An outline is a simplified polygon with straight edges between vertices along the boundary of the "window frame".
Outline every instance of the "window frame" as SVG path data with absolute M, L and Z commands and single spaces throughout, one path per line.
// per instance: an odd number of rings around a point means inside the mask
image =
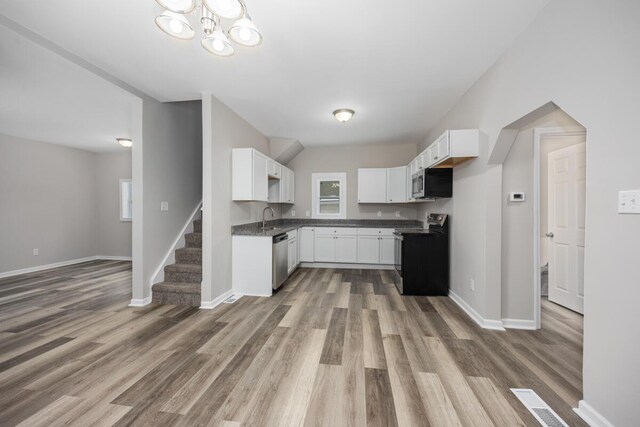
M 341 173 L 312 173 L 312 219 L 347 219 L 347 174 L 343 172 Z M 324 181 L 340 181 L 339 208 L 339 213 L 335 214 L 320 213 L 320 182 Z

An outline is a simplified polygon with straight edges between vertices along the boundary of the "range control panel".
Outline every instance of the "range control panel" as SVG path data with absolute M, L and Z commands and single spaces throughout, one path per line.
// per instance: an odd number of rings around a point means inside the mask
M 430 226 L 435 226 L 442 227 L 445 225 L 447 218 L 448 214 L 436 214 L 434 213 L 429 215 L 427 219 L 427 224 Z

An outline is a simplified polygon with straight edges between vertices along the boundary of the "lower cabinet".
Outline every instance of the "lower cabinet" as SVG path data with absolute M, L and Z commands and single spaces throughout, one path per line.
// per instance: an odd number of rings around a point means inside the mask
M 314 262 L 328 262 L 351 263 L 357 262 L 358 242 L 357 229 L 349 228 L 328 228 L 316 227 L 315 231 Z
M 360 229 L 358 232 L 358 263 L 365 264 L 374 264 L 389 265 L 394 264 L 394 239 L 392 229 Z
M 298 262 L 314 262 L 315 258 L 315 253 L 314 249 L 315 243 L 315 229 L 311 227 L 304 227 L 299 230 L 298 235 L 298 247 L 299 253 Z
M 336 242 L 336 251 L 335 262 L 342 263 L 357 263 L 358 247 L 358 236 L 337 236 L 335 240 Z
M 288 272 L 289 274 L 295 270 L 298 264 L 298 256 L 297 239 L 295 238 L 288 241 Z

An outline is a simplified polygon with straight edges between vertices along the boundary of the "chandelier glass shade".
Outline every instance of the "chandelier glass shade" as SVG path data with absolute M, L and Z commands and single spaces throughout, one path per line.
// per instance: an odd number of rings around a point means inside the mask
M 157 26 L 165 33 L 173 37 L 184 40 L 189 40 L 195 37 L 195 32 L 187 20 L 183 15 L 166 10 L 155 19 Z
M 156 0 L 158 4 L 159 4 L 164 8 L 175 13 L 179 13 L 184 14 L 192 12 L 196 6 L 196 0 Z
M 235 49 L 231 41 L 241 46 L 252 47 L 260 45 L 263 41 L 263 37 L 247 12 L 244 0 L 156 0 L 165 10 L 155 20 L 158 27 L 167 34 L 178 39 L 187 40 L 194 38 L 195 32 L 187 17 L 193 14 L 196 7 L 201 9 L 201 24 L 203 35 L 201 43 L 202 47 L 214 55 L 226 57 L 234 54 Z M 221 24 L 221 20 L 225 20 L 229 26 L 226 32 Z

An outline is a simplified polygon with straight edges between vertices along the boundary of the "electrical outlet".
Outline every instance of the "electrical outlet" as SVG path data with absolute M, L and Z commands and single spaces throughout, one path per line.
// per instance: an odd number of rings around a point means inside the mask
M 294 217 L 295 217 L 296 213 L 295 210 L 291 210 L 291 216 Z
M 471 278 L 470 281 L 470 288 L 473 292 L 475 289 L 475 283 L 474 279 Z
M 636 214 L 640 213 L 640 190 L 634 190 L 630 191 L 619 191 L 618 208 L 618 213 L 629 214 Z
M 377 217 L 381 217 L 382 216 L 382 212 L 381 211 L 377 211 Z
M 396 217 L 400 217 L 400 211 L 396 211 L 395 214 Z
M 39 254 L 39 249 L 35 248 L 34 250 L 33 248 L 33 254 L 34 256 L 38 256 Z
M 169 203 L 166 201 L 162 201 L 161 204 L 161 208 L 160 206 L 161 211 L 168 211 L 169 209 Z
M 310 211 L 307 210 L 305 214 L 306 217 L 310 217 Z
M 425 212 L 425 218 L 428 218 L 429 216 L 429 212 Z

